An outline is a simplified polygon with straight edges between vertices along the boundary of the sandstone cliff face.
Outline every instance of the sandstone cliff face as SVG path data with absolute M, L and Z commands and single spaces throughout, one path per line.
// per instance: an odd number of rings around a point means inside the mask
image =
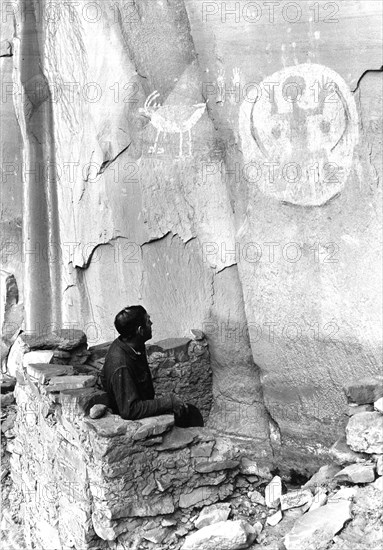
M 226 2 L 203 2 L 199 0 L 71 2 L 55 6 L 43 0 L 20 0 L 15 13 L 14 81 L 19 87 L 14 99 L 24 146 L 24 163 L 44 169 L 42 178 L 26 175 L 24 189 L 24 240 L 31 248 L 39 246 L 38 263 L 29 255 L 24 263 L 27 328 L 60 322 L 86 328 L 90 342 L 110 340 L 113 317 L 122 305 L 141 302 L 148 308 L 154 321 L 155 339 L 186 335 L 191 327 L 203 329 L 209 340 L 213 364 L 215 400 L 209 423 L 218 429 L 262 443 L 268 454 L 270 436 L 275 451 L 292 457 L 291 447 L 305 453 L 308 447 L 318 455 L 339 429 L 343 381 L 361 372 L 374 373 L 378 368 L 380 314 L 379 207 L 381 196 L 381 102 L 378 98 L 382 80 L 380 39 L 381 15 L 379 3 L 356 1 L 309 6 L 285 2 L 272 8 L 264 3 L 236 2 L 232 15 Z M 19 276 L 21 264 L 16 254 L 11 271 Z M 12 143 L 21 143 L 16 126 Z

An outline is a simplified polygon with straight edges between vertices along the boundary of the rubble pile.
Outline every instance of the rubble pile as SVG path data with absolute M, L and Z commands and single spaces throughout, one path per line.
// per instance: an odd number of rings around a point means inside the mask
M 345 391 L 349 401 L 347 413 L 349 417 L 345 437 L 335 443 L 330 450 L 331 463 L 322 466 L 314 476 L 299 488 L 287 488 L 281 478 L 276 474 L 265 487 L 264 479 L 237 479 L 237 492 L 230 497 L 232 511 L 230 519 L 225 521 L 217 514 L 214 529 L 205 527 L 187 537 L 182 550 L 209 550 L 213 548 L 224 548 L 230 550 L 245 548 L 264 550 L 365 550 L 380 550 L 383 542 L 383 413 L 382 409 L 383 377 L 378 376 L 360 380 L 347 386 Z M 234 527 L 233 519 L 240 519 L 249 521 L 250 529 L 243 529 L 242 538 L 237 537 L 238 526 Z

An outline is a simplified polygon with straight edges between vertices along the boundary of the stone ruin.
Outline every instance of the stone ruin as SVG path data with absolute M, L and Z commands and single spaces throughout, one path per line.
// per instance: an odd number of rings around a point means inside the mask
M 344 416 L 348 419 L 344 436 L 330 449 L 322 467 L 309 480 L 280 477 L 277 463 L 262 456 L 262 452 L 211 428 L 208 419 L 213 396 L 209 351 L 206 340 L 200 331 L 192 331 L 193 339 L 169 339 L 146 347 L 157 393 L 173 391 L 200 407 L 208 427 L 182 429 L 174 426 L 174 416 L 166 415 L 133 421 L 124 420 L 107 409 L 107 396 L 100 387 L 99 374 L 109 343 L 88 348 L 82 331 L 63 331 L 44 337 L 21 333 L 13 344 L 8 359 L 8 370 L 14 377 L 4 375 L 2 385 L 2 483 L 3 487 L 2 540 L 5 549 L 68 550 L 235 550 L 250 548 L 268 550 L 379 549 L 382 541 L 383 441 L 383 377 L 368 378 L 350 384 L 345 390 L 349 404 Z

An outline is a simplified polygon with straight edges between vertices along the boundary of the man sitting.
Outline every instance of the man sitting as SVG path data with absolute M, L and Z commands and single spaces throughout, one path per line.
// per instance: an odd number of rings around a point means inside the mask
M 182 400 L 172 393 L 156 398 L 151 374 L 147 360 L 145 342 L 152 338 L 152 323 L 148 314 L 142 306 L 131 306 L 125 308 L 116 315 L 114 323 L 116 329 L 120 335 L 111 345 L 106 356 L 101 376 L 103 386 L 109 397 L 112 410 L 115 414 L 119 414 L 122 418 L 132 420 L 174 412 L 177 425 L 185 427 L 193 425 L 203 426 L 203 421 L 198 409 L 191 405 L 184 404 Z

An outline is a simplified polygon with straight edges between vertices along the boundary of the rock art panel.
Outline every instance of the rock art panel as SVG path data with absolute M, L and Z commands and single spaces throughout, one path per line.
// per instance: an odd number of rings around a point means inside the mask
M 192 157 L 192 138 L 191 131 L 193 127 L 198 121 L 204 113 L 206 107 L 206 103 L 195 104 L 190 106 L 184 105 L 170 105 L 162 106 L 156 101 L 160 95 L 157 91 L 153 91 L 147 98 L 144 105 L 140 110 L 150 121 L 155 128 L 157 132 L 154 145 L 149 148 L 149 153 L 156 153 L 160 154 L 164 152 L 163 148 L 157 150 L 158 141 L 161 133 L 166 134 L 179 134 L 180 141 L 178 158 L 183 158 L 183 133 L 188 132 L 189 143 L 188 156 Z
M 265 194 L 283 201 L 305 206 L 318 206 L 326 202 L 342 190 L 348 178 L 352 164 L 354 148 L 358 140 L 358 116 L 354 98 L 344 80 L 334 71 L 322 65 L 306 63 L 300 65 L 287 67 L 264 79 L 254 92 L 255 98 L 247 97 L 241 105 L 239 116 L 239 129 L 241 137 L 244 160 L 250 167 L 248 172 L 250 183 L 256 183 Z

